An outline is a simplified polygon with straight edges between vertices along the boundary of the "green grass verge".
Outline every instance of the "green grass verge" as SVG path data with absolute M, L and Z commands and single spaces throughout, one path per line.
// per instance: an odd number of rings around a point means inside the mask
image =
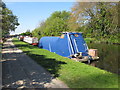
M 22 50 L 28 55 L 32 58 L 39 64 L 41 65 L 54 76 L 65 82 L 70 88 L 118 88 L 118 75 L 114 74 L 111 73 L 92 66 L 87 65 L 83 63 L 73 61 L 67 58 L 60 56 L 56 54 L 43 49 L 41 49 L 35 46 L 30 45 L 24 42 L 17 40 L 19 39 L 14 38 L 13 41 L 13 42 L 16 46 L 17 47 Z
M 92 38 L 85 38 L 84 40 L 88 43 L 92 42 L 96 39 Z
M 85 38 L 84 40 L 88 43 L 92 42 L 97 43 L 103 43 L 116 44 L 120 44 L 120 39 L 116 39 L 108 38 L 99 38 L 99 40 L 94 38 Z

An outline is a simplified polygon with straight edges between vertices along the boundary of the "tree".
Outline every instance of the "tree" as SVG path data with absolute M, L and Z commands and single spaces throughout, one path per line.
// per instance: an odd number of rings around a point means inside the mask
M 28 30 L 24 33 L 19 34 L 21 35 L 26 36 L 32 36 L 32 32 L 31 34 L 30 30 Z
M 70 30 L 69 29 L 67 23 L 68 18 L 69 20 L 70 12 L 62 11 L 57 11 L 53 13 L 52 14 L 46 21 L 45 24 L 46 26 L 44 30 L 44 34 L 48 36 L 56 36 L 61 34 L 61 32 L 66 31 Z
M 68 23 L 71 29 L 72 27 L 73 29 L 73 30 L 85 32 L 86 36 L 87 34 L 91 37 L 99 38 L 102 37 L 109 37 L 110 35 L 117 34 L 118 32 L 119 27 L 118 24 L 118 3 L 102 2 L 77 2 L 72 9 L 72 13 L 70 18 L 69 21 L 71 23 Z M 74 25 L 74 29 L 73 27 Z
M 1 20 L 0 21 L 1 21 L 0 25 L 2 28 L 2 36 L 5 37 L 8 33 L 9 35 L 10 31 L 15 31 L 15 30 L 17 27 L 19 25 L 17 16 L 13 15 L 12 11 L 7 8 L 4 2 L 0 2 L 0 6 L 2 9 L 0 12 L 0 13 L 2 16 Z
M 97 2 L 96 9 L 95 17 L 92 19 L 91 20 L 89 24 L 89 28 L 92 28 L 95 33 L 96 31 L 95 35 L 98 36 L 106 37 L 106 36 L 117 33 L 118 29 L 117 26 L 118 28 L 118 21 L 117 23 L 118 19 L 117 21 L 118 17 L 118 10 L 117 12 L 118 8 L 116 7 L 117 5 L 117 3 L 107 3 L 109 2 L 105 3 L 106 2 L 102 3 L 104 2 L 99 2 L 98 4 Z M 99 33 L 99 34 L 96 33 L 100 32 Z
M 42 36 L 57 36 L 61 34 L 61 32 L 66 31 L 68 31 L 69 30 L 67 22 L 69 18 L 70 14 L 70 12 L 62 11 L 57 11 L 53 13 L 52 13 L 50 17 L 49 18 L 48 17 L 46 21 L 42 22 L 41 21 L 40 27 L 36 28 L 32 33 L 33 35 L 38 37 L 39 38 Z
M 86 24 L 86 22 L 91 18 L 89 17 L 93 15 L 91 14 L 90 13 L 92 13 L 91 11 L 93 11 L 92 8 L 93 10 L 93 6 L 97 3 L 87 2 L 76 2 L 74 6 L 72 8 L 71 14 L 69 19 L 68 22 L 69 27 L 71 31 L 76 31 L 77 30 L 78 32 L 78 29 Z M 89 12 L 89 14 L 88 13 Z
M 40 27 L 35 28 L 32 32 L 32 34 L 35 38 L 36 37 L 40 39 L 43 35 L 44 37 L 44 30 L 46 26 L 45 21 L 42 21 L 39 26 Z

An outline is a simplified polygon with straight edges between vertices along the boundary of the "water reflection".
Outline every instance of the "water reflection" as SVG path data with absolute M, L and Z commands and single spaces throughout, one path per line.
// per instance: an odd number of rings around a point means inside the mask
M 105 70 L 109 71 L 113 73 L 116 73 L 120 75 L 120 68 L 118 66 L 119 62 L 118 58 L 119 60 L 118 56 L 119 58 L 119 52 L 118 52 L 120 48 L 120 45 L 105 44 L 88 43 L 89 48 L 93 48 L 98 49 L 98 56 L 100 57 L 99 61 L 92 62 L 92 66 L 95 66 Z

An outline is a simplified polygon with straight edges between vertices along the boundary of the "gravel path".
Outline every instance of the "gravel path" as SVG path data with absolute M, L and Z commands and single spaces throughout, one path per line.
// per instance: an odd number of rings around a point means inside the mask
M 39 65 L 33 60 L 25 54 L 20 50 L 16 48 L 12 42 L 12 39 L 8 39 L 4 44 L 3 46 L 2 53 L 2 80 L 3 78 L 2 83 L 2 87 L 5 88 L 68 88 L 66 84 L 65 84 L 61 81 L 57 79 L 54 79 L 49 72 L 47 72 L 44 68 Z

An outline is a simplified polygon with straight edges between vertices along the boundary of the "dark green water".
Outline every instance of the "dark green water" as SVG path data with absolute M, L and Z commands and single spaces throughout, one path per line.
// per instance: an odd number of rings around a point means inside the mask
M 119 53 L 120 49 L 120 45 L 107 44 L 103 44 L 99 43 L 101 44 L 97 43 L 88 43 L 89 50 L 90 49 L 98 49 L 98 56 L 101 58 L 99 60 L 92 63 L 94 65 L 99 68 L 104 69 L 102 70 L 106 70 L 110 72 L 119 74 L 120 76 L 120 67 L 119 69 L 118 65 L 120 61 L 118 60 L 120 56 Z

